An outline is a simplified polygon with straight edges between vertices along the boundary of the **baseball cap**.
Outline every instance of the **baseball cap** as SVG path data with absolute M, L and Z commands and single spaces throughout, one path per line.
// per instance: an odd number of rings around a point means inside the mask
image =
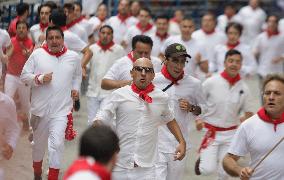
M 177 43 L 174 43 L 170 45 L 166 48 L 165 52 L 165 56 L 168 57 L 176 57 L 183 56 L 183 55 L 187 57 L 191 58 L 191 57 L 187 52 L 185 47 L 181 44 Z

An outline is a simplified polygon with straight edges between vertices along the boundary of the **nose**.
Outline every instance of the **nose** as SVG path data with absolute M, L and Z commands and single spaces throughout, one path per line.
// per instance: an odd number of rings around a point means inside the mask
M 269 94 L 269 100 L 273 100 L 274 98 L 275 97 L 273 92 Z
M 146 74 L 146 72 L 144 68 L 141 73 L 141 75 L 145 76 Z

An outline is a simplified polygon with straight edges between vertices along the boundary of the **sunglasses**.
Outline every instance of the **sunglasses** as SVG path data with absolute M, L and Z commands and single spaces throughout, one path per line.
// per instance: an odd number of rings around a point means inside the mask
M 145 73 L 154 73 L 154 69 L 149 67 L 135 66 L 133 68 L 134 71 L 141 72 L 142 73 L 144 69 Z

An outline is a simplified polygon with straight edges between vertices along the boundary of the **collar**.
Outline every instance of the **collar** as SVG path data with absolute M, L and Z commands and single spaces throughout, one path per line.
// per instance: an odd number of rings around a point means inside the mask
M 151 83 L 144 89 L 142 90 L 137 87 L 133 82 L 131 86 L 132 91 L 138 94 L 140 98 L 142 98 L 145 102 L 150 103 L 152 103 L 152 98 L 149 96 L 147 95 L 154 90 L 155 86 Z
M 62 49 L 62 50 L 56 53 L 52 52 L 51 52 L 46 43 L 43 45 L 42 44 L 42 48 L 49 54 L 53 56 L 56 56 L 58 58 L 59 57 L 65 53 L 66 53 L 67 49 L 64 45 Z
M 123 23 L 125 23 L 125 21 L 131 16 L 128 14 L 125 16 L 123 16 L 119 13 L 117 16 L 119 20 Z
M 277 125 L 283 123 L 284 123 L 284 114 L 283 112 L 280 119 L 273 119 L 270 117 L 269 116 L 266 112 L 264 108 L 262 107 L 257 113 L 260 119 L 268 123 L 270 123 L 274 125 L 274 130 L 276 133 Z
M 94 171 L 101 179 L 102 180 L 111 180 L 111 174 L 104 166 L 97 162 L 92 166 L 92 171 Z
M 169 20 L 176 23 L 180 23 L 176 20 L 178 19 L 174 17 Z
M 107 51 L 107 50 L 111 51 L 111 47 L 114 45 L 114 42 L 112 41 L 109 43 L 105 45 L 102 45 L 100 39 L 97 43 L 97 44 L 103 51 Z
M 272 38 L 271 37 L 279 34 L 279 31 L 278 30 L 274 32 L 270 31 L 271 30 L 266 30 L 266 31 L 268 38 Z
M 172 77 L 168 71 L 165 65 L 164 65 L 161 70 L 162 75 L 163 74 L 165 78 L 169 80 L 176 85 L 178 85 L 178 81 L 182 79 L 183 79 L 184 75 L 184 70 L 181 75 L 177 78 Z
M 133 51 L 132 51 L 128 53 L 127 56 L 133 63 L 137 60 L 135 59 L 134 59 L 133 55 Z
M 145 26 L 147 27 L 142 27 L 142 26 L 140 22 L 136 24 L 136 26 L 142 33 L 142 34 L 150 30 L 153 26 L 153 25 L 149 23 Z
M 48 27 L 48 23 L 44 24 L 40 22 L 39 24 L 40 28 L 41 31 L 44 32 L 44 30 Z
M 211 31 L 205 31 L 203 28 L 202 30 L 206 35 L 210 35 L 214 33 L 215 31 L 215 29 L 214 29 Z
M 229 50 L 234 49 L 236 48 L 234 47 L 237 47 L 240 43 L 240 41 L 236 41 L 238 42 L 234 44 L 230 44 L 228 41 L 226 45 Z
M 236 76 L 232 78 L 233 77 L 230 77 L 226 71 L 223 71 L 221 74 L 221 75 L 224 79 L 228 81 L 229 84 L 233 86 L 233 85 L 241 79 L 239 74 Z
M 157 32 L 156 31 L 156 36 L 160 38 L 161 41 L 165 40 L 168 36 L 168 35 L 167 31 L 166 33 L 162 35 Z

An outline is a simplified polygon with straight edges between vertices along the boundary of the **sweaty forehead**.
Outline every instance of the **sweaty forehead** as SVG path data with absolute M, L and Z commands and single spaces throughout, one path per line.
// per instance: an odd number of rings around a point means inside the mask
M 151 60 L 150 60 L 146 58 L 141 58 L 137 59 L 134 63 L 133 66 L 137 66 L 148 67 L 153 68 L 153 64 L 152 64 Z
M 263 90 L 268 91 L 279 91 L 284 93 L 284 84 L 281 82 L 277 80 L 273 80 L 269 82 L 265 85 L 265 89 Z

